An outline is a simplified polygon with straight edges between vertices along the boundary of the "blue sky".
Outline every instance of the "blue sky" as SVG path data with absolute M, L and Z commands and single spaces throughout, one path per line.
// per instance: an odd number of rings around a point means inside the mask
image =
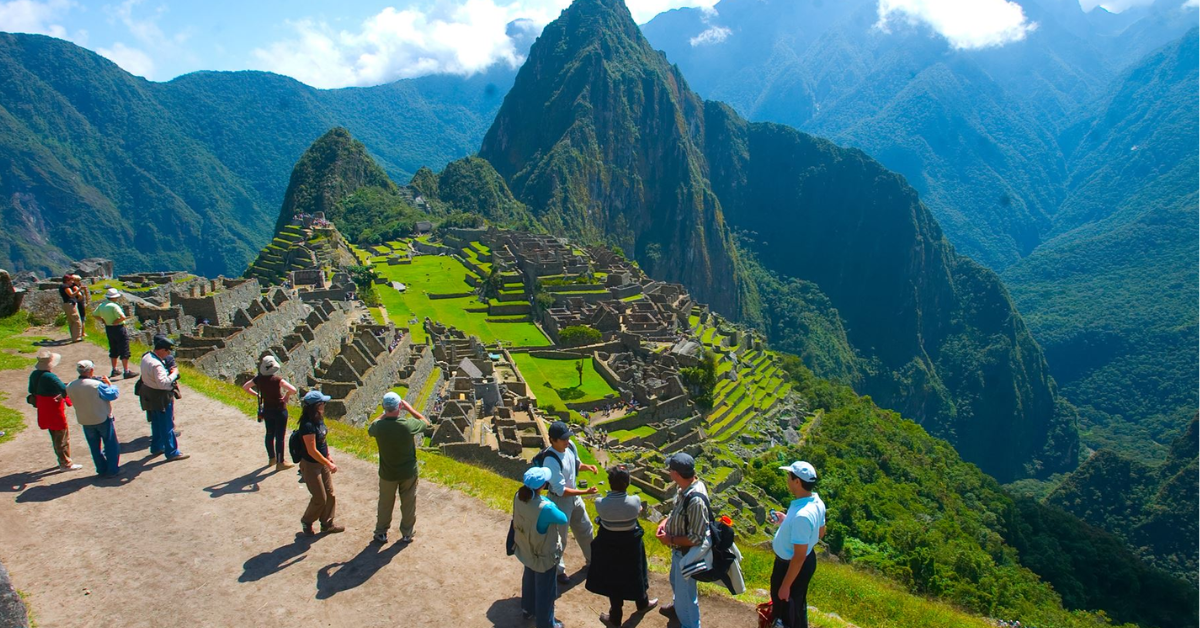
M 497 63 L 520 64 L 520 41 L 537 35 L 545 24 L 554 19 L 570 0 L 293 0 L 188 0 L 0 0 L 0 31 L 47 34 L 69 40 L 104 55 L 132 73 L 154 80 L 166 80 L 197 70 L 265 70 L 287 75 L 317 87 L 371 85 L 432 73 L 472 74 Z M 897 20 L 926 23 L 955 47 L 965 49 L 1002 45 L 1022 39 L 1037 26 L 1027 20 L 1017 0 L 878 0 L 879 29 Z M 663 10 L 692 6 L 710 9 L 718 0 L 625 0 L 636 20 L 642 24 Z M 1086 9 L 1098 3 L 1115 10 L 1149 0 L 1080 0 Z M 718 45 L 724 39 L 716 26 L 712 33 L 697 33 L 692 45 Z

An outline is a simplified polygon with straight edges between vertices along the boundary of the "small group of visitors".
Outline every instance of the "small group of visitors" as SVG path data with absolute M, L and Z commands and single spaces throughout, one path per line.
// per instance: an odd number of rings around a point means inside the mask
M 82 427 L 99 479 L 119 477 L 119 444 L 111 403 L 119 398 L 119 389 L 108 377 L 96 373 L 95 363 L 87 359 L 76 363 L 77 378 L 67 385 L 53 371 L 61 361 L 61 354 L 43 350 L 38 353 L 35 368 L 30 374 L 28 384 L 29 401 L 36 407 L 38 427 L 49 432 L 59 469 L 69 471 L 82 469 L 72 460 L 66 412 L 67 407 L 74 407 L 77 423 Z M 177 384 L 179 373 L 172 354 L 173 344 L 165 335 L 154 338 L 154 348 L 142 357 L 142 377 L 134 389 L 151 425 L 150 456 L 164 455 L 169 462 L 190 458 L 179 450 L 174 420 L 174 402 L 179 394 Z
M 534 620 L 536 628 L 562 628 L 553 611 L 559 584 L 567 584 L 563 556 L 568 529 L 574 534 L 584 554 L 587 590 L 609 599 L 609 610 L 598 617 L 605 626 L 622 626 L 625 601 L 634 601 L 635 613 L 642 614 L 658 606 L 658 600 L 650 597 L 647 562 L 640 519 L 645 505 L 638 496 L 628 493 L 631 477 L 626 465 L 616 465 L 608 470 L 609 492 L 595 503 L 599 532 L 593 539 L 593 529 L 585 514 L 577 519 L 572 515 L 585 510 L 580 496 L 597 493 L 595 488 L 577 489 L 576 473 L 597 469 L 580 461 L 567 424 L 557 421 L 549 427 L 551 447 L 534 458 L 514 499 L 510 550 L 523 565 L 521 607 L 525 618 Z M 776 627 L 807 628 L 807 588 L 816 567 L 815 545 L 825 534 L 825 506 L 815 492 L 816 472 L 810 463 L 797 461 L 785 467 L 789 489 L 794 497 L 786 514 L 772 511 L 770 521 L 778 527 L 773 544 L 776 556 L 771 585 L 772 610 Z M 707 487 L 697 475 L 694 457 L 681 451 L 666 458 L 667 471 L 677 490 L 671 513 L 656 526 L 655 538 L 671 549 L 670 580 L 673 602 L 658 608 L 673 626 L 699 628 L 701 624 L 697 582 L 694 578 L 711 550 L 710 526 L 712 519 Z

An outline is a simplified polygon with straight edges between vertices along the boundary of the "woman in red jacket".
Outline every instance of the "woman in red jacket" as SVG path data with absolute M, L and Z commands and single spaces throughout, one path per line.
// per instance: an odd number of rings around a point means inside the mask
M 51 371 L 60 361 L 62 355 L 44 350 L 38 353 L 35 370 L 30 374 L 28 389 L 29 394 L 34 395 L 37 409 L 37 420 L 39 428 L 49 431 L 60 470 L 77 470 L 83 467 L 78 464 L 74 464 L 71 459 L 66 407 L 72 405 L 66 394 L 66 385 Z

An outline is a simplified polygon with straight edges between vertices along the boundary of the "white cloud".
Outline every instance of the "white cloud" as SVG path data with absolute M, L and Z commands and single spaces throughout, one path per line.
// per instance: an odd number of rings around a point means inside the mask
M 696 47 L 696 46 L 717 44 L 723 42 L 732 32 L 730 28 L 713 25 L 707 29 L 689 40 L 691 46 Z
M 522 61 L 513 40 L 525 35 L 529 22 L 544 24 L 557 15 L 556 2 L 547 2 L 524 15 L 518 15 L 513 6 L 498 5 L 494 0 L 467 0 L 461 4 L 445 3 L 426 9 L 412 7 L 401 10 L 389 7 L 364 21 L 356 31 L 335 31 L 325 23 L 307 19 L 288 23 L 295 30 L 295 37 L 253 50 L 254 66 L 287 75 L 317 87 L 332 87 L 374 85 L 399 79 L 434 73 L 470 74 L 482 71 L 497 62 L 506 62 L 515 67 Z M 510 35 L 507 24 L 519 18 L 528 18 L 519 24 Z
M 1024 39 L 1027 34 L 1036 29 L 1037 24 L 1028 21 L 1020 5 L 1006 0 L 879 0 L 877 28 L 887 32 L 891 21 L 899 19 L 911 24 L 924 23 L 947 39 L 955 49 L 975 49 L 1002 45 Z
M 432 73 L 474 74 L 502 62 L 514 67 L 523 62 L 522 52 L 547 23 L 557 18 L 572 0 L 417 0 L 402 9 L 388 7 L 350 29 L 335 28 L 325 21 L 306 19 L 287 21 L 293 35 L 252 50 L 250 66 L 287 75 L 314 86 L 326 88 L 373 85 Z M 718 0 L 627 0 L 635 21 L 643 23 L 664 10 L 692 6 L 708 10 Z
M 1186 0 L 1183 4 L 1181 8 L 1200 8 L 1200 0 Z
M 51 36 L 83 43 L 86 39 L 86 31 L 79 31 L 72 37 L 60 22 L 76 4 L 70 0 L 11 0 L 9 1 L 0 1 L 0 31 L 39 34 Z
M 125 70 L 132 74 L 146 78 L 153 76 L 155 65 L 150 56 L 143 51 L 129 46 L 121 42 L 117 42 L 110 48 L 97 48 L 96 52 L 112 61 Z

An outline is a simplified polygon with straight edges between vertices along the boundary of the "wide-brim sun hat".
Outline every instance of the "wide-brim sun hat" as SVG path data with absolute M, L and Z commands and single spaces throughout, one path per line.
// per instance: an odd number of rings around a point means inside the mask
M 277 360 L 272 356 L 264 356 L 259 367 L 259 374 L 266 376 L 272 376 L 278 373 L 281 368 Z
M 48 371 L 58 365 L 61 359 L 61 354 L 50 352 L 46 350 L 42 350 L 37 355 L 36 369 Z
M 110 287 L 106 290 L 105 295 L 106 299 L 113 300 L 120 298 L 120 292 L 115 288 Z

